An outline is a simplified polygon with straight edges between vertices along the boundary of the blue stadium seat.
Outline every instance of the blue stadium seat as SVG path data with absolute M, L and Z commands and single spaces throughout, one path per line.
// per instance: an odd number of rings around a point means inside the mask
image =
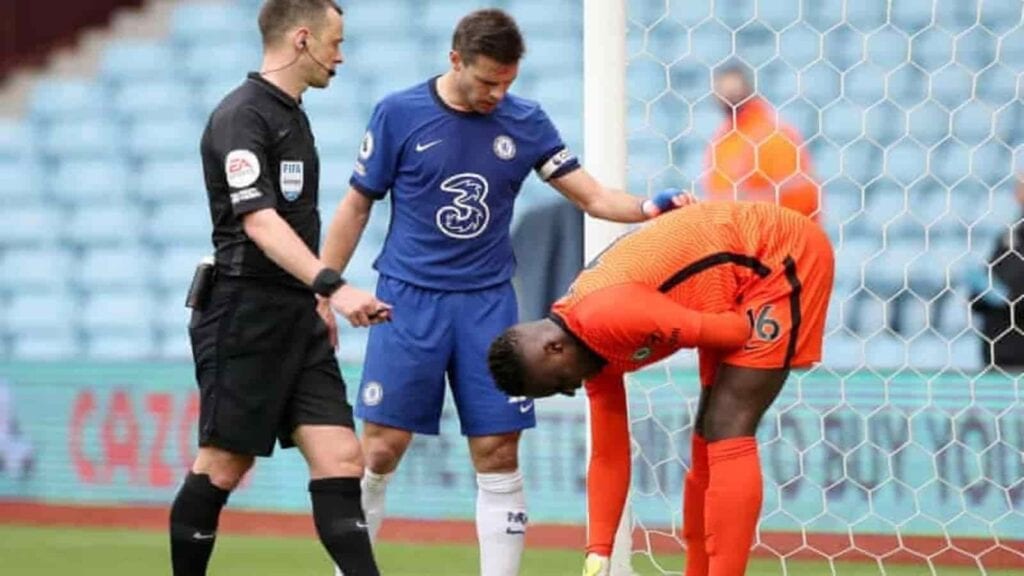
M 950 292 L 938 301 L 935 310 L 934 325 L 942 336 L 949 338 L 959 335 L 970 326 L 970 305 L 962 292 Z
M 904 186 L 908 185 L 918 180 L 927 174 L 927 148 L 909 139 L 903 139 L 886 149 L 885 162 L 886 175 Z
M 118 124 L 103 116 L 71 118 L 51 123 L 42 133 L 40 152 L 64 159 L 89 158 L 111 158 L 120 154 L 123 133 Z
M 885 147 L 891 146 L 907 134 L 907 117 L 904 111 L 890 101 L 885 101 L 868 109 L 864 114 L 864 136 L 871 141 Z
M 38 245 L 53 242 L 54 238 L 54 232 L 60 230 L 65 219 L 63 213 L 57 208 L 49 204 L 38 202 L 25 202 L 10 206 L 6 206 L 0 212 L 0 246 L 25 245 Z
M 166 78 L 168 74 L 168 64 L 172 65 L 177 59 L 175 51 L 167 44 L 153 41 L 135 40 L 118 40 L 107 46 L 100 60 L 100 75 L 106 80 L 117 83 L 145 82 Z
M 933 72 L 952 62 L 953 54 L 953 45 L 952 36 L 946 31 L 938 27 L 931 26 L 921 32 L 911 39 L 911 61 L 927 72 Z
M 194 270 L 201 258 L 213 252 L 213 246 L 196 244 L 191 246 L 170 246 L 164 249 L 159 255 L 159 264 L 156 268 L 155 276 L 156 284 L 159 288 L 168 291 L 173 297 L 178 299 L 179 303 L 184 302 L 185 294 L 190 284 Z
M 142 228 L 142 213 L 138 208 L 129 205 L 104 203 L 96 205 L 81 206 L 72 212 L 67 226 L 64 231 L 64 237 L 73 244 L 88 246 L 130 244 L 138 242 Z
M 56 333 L 44 334 L 18 333 L 14 335 L 10 358 L 23 361 L 49 361 L 75 358 L 82 354 L 81 341 L 72 333 Z
M 825 223 L 831 238 L 837 242 L 842 234 L 842 238 L 849 240 L 854 239 L 862 232 L 864 225 L 864 218 L 857 217 L 863 213 L 865 200 L 862 188 L 848 180 L 849 179 L 834 179 L 822 188 L 822 209 Z M 869 245 L 877 245 L 873 240 Z
M 205 121 L 217 106 L 226 96 L 243 82 L 244 78 L 236 74 L 232 74 L 226 77 L 211 77 L 202 81 L 194 82 L 197 91 L 195 104 L 197 111 Z
M 888 332 L 884 332 L 867 339 L 864 345 L 865 355 L 868 364 L 874 369 L 895 369 L 909 365 L 912 361 L 909 355 L 909 346 L 903 339 Z
M 186 327 L 183 325 L 176 329 L 163 331 L 158 342 L 158 355 L 162 360 L 183 361 L 192 361 L 192 355 L 189 335 Z
M 0 119 L 0 162 L 24 159 L 33 155 L 36 148 L 36 132 L 32 124 L 18 119 Z
M 954 339 L 951 343 L 951 367 L 958 370 L 969 373 L 973 372 L 977 372 L 983 369 L 981 350 L 981 343 L 976 334 L 966 333 Z
M 712 67 L 725 63 L 733 53 L 732 40 L 732 32 L 719 20 L 709 20 L 698 25 L 690 30 L 690 41 L 691 53 L 689 58 Z
M 855 369 L 863 366 L 867 363 L 864 353 L 864 342 L 859 338 L 841 331 L 827 336 L 824 343 L 823 360 L 825 364 L 831 368 L 839 370 L 846 370 Z
M 436 2 L 422 3 L 423 12 L 418 26 L 429 30 L 442 31 L 450 37 L 460 19 L 471 11 L 489 6 L 486 2 L 475 0 L 448 0 L 444 2 Z
M 152 302 L 147 292 L 143 291 L 119 289 L 115 290 L 103 290 L 92 294 L 83 301 L 81 317 L 81 326 L 88 334 L 107 333 L 115 333 L 140 335 L 150 330 L 149 319 L 152 313 Z
M 801 69 L 821 60 L 823 56 L 820 44 L 821 40 L 820 33 L 801 23 L 782 32 L 778 35 L 779 49 L 779 58 L 794 69 Z
M 932 146 L 938 143 L 951 134 L 950 121 L 950 115 L 932 100 L 909 112 L 908 124 L 910 136 L 919 142 L 927 146 Z
M 1006 182 L 1013 174 L 1013 153 L 1006 144 L 995 140 L 989 140 L 972 150 L 971 157 L 971 175 L 990 187 L 995 187 Z M 997 198 L 1003 196 L 997 194 Z
M 42 195 L 44 178 L 42 164 L 28 157 L 22 158 L 5 158 L 0 155 L 0 201 L 5 206 L 12 206 L 17 202 L 34 202 Z
M 948 109 L 955 109 L 972 98 L 974 79 L 969 71 L 959 66 L 948 66 L 933 73 L 930 77 L 932 98 L 937 102 Z
M 83 354 L 91 360 L 106 361 L 137 361 L 155 358 L 158 354 L 154 337 L 151 331 L 141 331 L 143 332 L 125 334 L 121 333 L 108 333 L 102 332 L 90 335 L 86 338 Z
M 152 80 L 142 83 L 135 83 L 127 84 L 117 89 L 114 94 L 114 110 L 123 117 L 130 120 L 168 116 L 184 116 L 193 115 L 193 89 L 179 80 Z
M 544 35 L 556 36 L 581 42 L 582 24 L 582 4 L 573 0 L 508 0 L 506 10 L 514 17 L 526 36 L 527 51 L 539 57 L 551 56 L 533 50 L 531 46 L 532 38 Z
M 197 117 L 185 115 L 181 116 L 168 116 L 135 121 L 129 128 L 126 140 L 129 153 L 142 160 L 194 159 L 199 162 L 199 147 L 204 125 Z
M 256 20 L 256 11 L 249 7 L 236 2 L 225 3 L 190 3 L 177 6 L 172 16 L 171 35 L 175 41 L 188 44 L 205 45 L 212 39 L 229 39 L 252 43 L 254 52 L 259 55 L 259 33 Z
M 3 251 L 0 261 L 0 269 L 5 271 L 0 277 L 0 290 L 11 291 L 43 291 L 66 287 L 70 277 L 66 272 L 71 269 L 74 259 L 72 251 L 66 246 L 44 246 L 40 247 L 17 248 L 9 247 Z
M 843 174 L 858 184 L 864 185 L 877 179 L 882 173 L 882 152 L 878 146 L 863 139 L 859 139 L 844 149 L 841 154 Z
M 161 203 L 183 201 L 197 202 L 206 200 L 207 195 L 201 166 L 197 159 L 165 160 L 156 159 L 142 163 L 138 171 L 138 185 L 136 191 L 137 195 L 144 200 Z
M 14 292 L 7 307 L 7 328 L 13 333 L 20 336 L 49 334 L 50 335 L 67 334 L 74 330 L 78 302 L 73 292 L 52 288 L 48 290 L 34 290 L 30 292 Z
M 256 70 L 260 63 L 260 42 L 231 41 L 229 38 L 194 43 L 184 49 L 184 57 L 179 56 L 184 73 L 188 78 L 201 82 L 212 80 L 223 82 L 236 86 L 243 82 L 247 73 Z
M 944 185 L 953 186 L 969 175 L 970 169 L 969 161 L 970 157 L 970 150 L 965 145 L 950 138 L 943 141 L 930 153 L 929 164 L 933 175 Z
M 865 55 L 867 60 L 882 67 L 888 71 L 893 70 L 907 61 L 909 53 L 909 40 L 905 33 L 890 25 L 876 30 L 865 37 L 866 50 Z M 884 22 L 885 15 L 883 11 L 875 10 L 876 14 L 881 16 Z M 866 27 L 860 30 L 868 30 Z
M 985 68 L 994 62 L 996 57 L 997 36 L 989 31 L 975 27 L 956 37 L 955 43 L 955 60 L 973 73 Z
M 90 292 L 114 289 L 135 289 L 147 286 L 152 280 L 152 274 L 156 261 L 150 252 L 136 246 L 94 248 L 84 251 L 73 278 L 80 288 Z
M 908 269 L 912 262 L 924 253 L 924 238 L 907 238 L 896 242 L 890 242 L 880 255 L 864 263 L 864 285 L 876 295 L 888 299 L 900 293 L 909 288 Z
M 189 245 L 201 245 L 210 241 L 212 226 L 208 205 L 204 202 L 190 202 L 188 203 L 170 203 L 158 205 L 155 209 L 146 227 L 148 239 L 155 243 L 167 246 L 184 244 Z
M 930 25 L 932 8 L 932 4 L 931 0 L 909 0 L 907 1 L 892 3 L 890 7 L 890 20 L 893 26 L 910 36 L 922 30 Z
M 864 132 L 863 123 L 864 119 L 863 108 L 852 103 L 845 99 L 840 99 L 822 111 L 821 132 L 828 140 L 840 146 L 850 143 L 862 136 Z
M 1014 101 L 1018 81 L 1017 72 L 1001 62 L 998 64 L 980 72 L 977 77 L 976 90 L 978 101 L 997 108 Z
M 909 361 L 911 366 L 920 370 L 942 370 L 953 366 L 954 362 L 950 352 L 950 345 L 946 340 L 930 332 L 924 332 L 911 339 L 908 343 Z
M 57 167 L 51 179 L 50 186 L 52 195 L 59 200 L 70 203 L 117 202 L 127 197 L 129 186 L 130 173 L 125 163 L 114 160 L 107 161 L 91 160 L 62 161 Z
M 353 31 L 351 42 L 366 42 L 372 39 L 385 40 L 392 37 L 400 37 L 412 34 L 414 30 L 412 24 L 417 21 L 415 10 L 411 10 L 410 4 L 404 0 L 375 0 L 372 5 L 360 6 L 345 5 L 345 29 Z M 348 49 L 348 39 L 343 47 Z
M 98 81 L 84 80 L 73 80 L 52 78 L 42 80 L 33 88 L 29 101 L 29 113 L 32 118 L 57 120 L 73 118 L 83 115 L 96 115 L 105 111 L 108 95 L 104 87 Z
M 913 338 L 929 328 L 931 304 L 927 301 L 915 295 L 909 294 L 897 300 L 896 313 L 899 322 L 895 329 L 903 338 Z

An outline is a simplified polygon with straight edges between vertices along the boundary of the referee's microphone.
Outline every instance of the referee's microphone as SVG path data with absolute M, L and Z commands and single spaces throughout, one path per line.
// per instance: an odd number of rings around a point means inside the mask
M 336 74 L 336 70 L 333 69 L 326 66 L 317 59 L 308 49 L 307 45 L 306 40 L 302 40 L 302 48 L 309 57 L 319 66 L 327 72 L 328 76 L 333 78 Z

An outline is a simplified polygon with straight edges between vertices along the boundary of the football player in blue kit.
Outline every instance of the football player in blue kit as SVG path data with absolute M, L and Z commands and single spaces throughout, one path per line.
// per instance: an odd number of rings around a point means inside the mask
M 356 412 L 364 422 L 362 441 L 367 462 L 363 482 L 363 503 L 372 538 L 377 534 L 383 513 L 386 486 L 415 433 L 437 435 L 444 399 L 446 374 L 477 475 L 476 522 L 483 576 L 508 576 L 518 574 L 527 520 L 522 479 L 518 465 L 518 442 L 521 431 L 536 425 L 532 399 L 508 397 L 496 388 L 487 368 L 487 351 L 492 340 L 517 321 L 517 305 L 511 282 L 515 266 L 509 230 L 516 196 L 531 171 L 592 216 L 620 222 L 636 222 L 650 218 L 683 200 L 670 191 L 648 200 L 602 186 L 582 168 L 538 103 L 508 93 L 526 47 L 515 21 L 502 10 L 472 11 L 458 23 L 452 42 L 448 72 L 382 99 L 373 112 L 346 195 L 335 212 L 321 256 L 327 265 L 344 271 L 369 217 L 373 202 L 391 194 L 391 224 L 375 267 L 380 275 L 377 298 L 392 305 L 392 321 L 371 327 Z

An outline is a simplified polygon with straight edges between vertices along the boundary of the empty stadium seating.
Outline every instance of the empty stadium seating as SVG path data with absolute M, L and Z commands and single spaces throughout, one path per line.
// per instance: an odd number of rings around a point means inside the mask
M 1024 135 L 1017 85 L 1024 59 L 1019 2 L 986 2 L 978 13 L 957 2 L 938 2 L 929 10 L 898 2 L 888 11 L 838 0 L 805 3 L 803 11 L 790 2 L 629 1 L 629 186 L 643 194 L 660 185 L 700 186 L 705 148 L 722 117 L 710 93 L 712 68 L 735 56 L 755 66 L 757 87 L 805 137 L 824 191 L 824 224 L 836 243 L 838 267 L 825 360 L 837 367 L 856 367 L 870 357 L 873 366 L 977 369 L 980 359 L 959 274 L 980 259 L 1016 212 L 1009 189 L 1013 149 Z M 258 0 L 182 3 L 175 10 L 166 39 L 114 41 L 104 49 L 95 78 L 72 80 L 49 77 L 36 84 L 26 116 L 0 125 L 0 354 L 21 359 L 85 356 L 105 359 L 188 358 L 183 292 L 195 261 L 208 250 L 210 225 L 197 148 L 208 111 L 259 62 Z M 444 70 L 451 31 L 459 17 L 482 3 L 471 1 L 378 0 L 368 7 L 357 3 L 347 8 L 346 61 L 332 87 L 304 97 L 322 159 L 322 206 L 325 224 L 344 190 L 365 124 L 377 98 Z M 572 148 L 582 148 L 582 23 L 580 3 L 568 0 L 503 0 L 491 3 L 514 13 L 527 35 L 528 51 L 515 92 L 541 101 Z M 387 209 L 379 205 L 349 270 L 350 279 L 367 287 L 376 280 L 370 264 L 386 234 Z M 555 202 L 558 196 L 534 180 L 523 188 L 522 204 Z M 341 356 L 361 357 L 366 332 L 343 330 Z M 1011 33 L 997 44 L 996 34 Z

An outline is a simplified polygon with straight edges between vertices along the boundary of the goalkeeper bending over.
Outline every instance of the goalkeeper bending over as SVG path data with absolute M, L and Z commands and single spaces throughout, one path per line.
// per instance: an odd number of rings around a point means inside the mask
M 584 381 L 591 410 L 592 452 L 588 470 L 589 541 L 584 575 L 607 574 L 612 541 L 626 501 L 630 476 L 630 445 L 623 374 L 660 360 L 685 347 L 699 349 L 701 393 L 692 444 L 692 466 L 686 477 L 684 499 L 684 538 L 687 544 L 686 576 L 740 576 L 744 573 L 762 504 L 762 479 L 755 434 L 759 420 L 779 393 L 791 368 L 807 367 L 820 359 L 826 313 L 833 280 L 834 264 L 831 243 L 818 225 L 799 213 L 770 204 L 722 202 L 691 205 L 662 216 L 617 241 L 580 274 L 566 295 L 554 305 L 548 319 L 514 325 L 492 343 L 488 361 L 497 386 L 511 396 L 543 397 L 558 393 L 571 395 Z

